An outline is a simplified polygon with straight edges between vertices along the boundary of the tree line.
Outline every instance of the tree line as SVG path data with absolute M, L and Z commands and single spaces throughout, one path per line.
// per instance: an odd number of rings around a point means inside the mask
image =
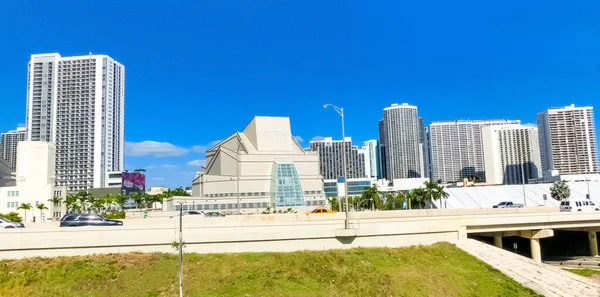
M 348 202 L 350 205 L 350 209 L 359 210 L 389 210 L 412 209 L 421 209 L 425 208 L 428 201 L 430 206 L 432 201 L 449 198 L 449 194 L 445 191 L 445 187 L 437 183 L 430 181 L 425 181 L 423 187 L 417 188 L 410 190 L 404 190 L 388 193 L 384 193 L 378 190 L 376 186 L 366 187 L 361 196 L 348 197 Z M 328 197 L 331 208 L 334 210 L 345 210 L 345 201 L 336 197 Z
M 172 190 L 168 190 L 160 194 L 152 195 L 145 193 L 134 192 L 128 197 L 122 194 L 115 195 L 109 194 L 102 197 L 95 197 L 91 194 L 85 191 L 81 191 L 77 193 L 68 194 L 66 198 L 58 197 L 54 197 L 48 200 L 54 206 L 54 210 L 62 205 L 66 206 L 66 212 L 89 213 L 95 213 L 116 212 L 122 210 L 124 205 L 128 203 L 129 199 L 132 199 L 138 209 L 149 208 L 153 208 L 153 203 L 162 203 L 164 199 L 170 198 L 174 196 L 190 196 L 182 187 Z M 27 212 L 34 209 L 31 203 L 23 203 L 16 209 L 24 210 L 24 218 L 27 222 Z M 34 207 L 40 211 L 40 217 L 41 219 L 43 210 L 48 210 L 48 208 L 43 202 Z

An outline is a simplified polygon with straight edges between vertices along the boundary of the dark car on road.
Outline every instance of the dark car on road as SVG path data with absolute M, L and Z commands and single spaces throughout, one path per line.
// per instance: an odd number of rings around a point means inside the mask
M 70 214 L 63 217 L 60 222 L 60 227 L 68 227 L 91 226 L 122 226 L 123 222 L 119 220 L 108 219 L 100 215 L 90 214 Z
M 209 217 L 225 217 L 225 214 L 218 212 L 208 212 L 204 214 L 206 215 L 204 216 Z
M 192 211 L 186 211 L 182 212 L 183 217 L 184 216 L 189 215 L 195 216 L 193 215 L 205 215 L 204 212 Z M 171 216 L 169 218 L 179 217 L 179 214 Z

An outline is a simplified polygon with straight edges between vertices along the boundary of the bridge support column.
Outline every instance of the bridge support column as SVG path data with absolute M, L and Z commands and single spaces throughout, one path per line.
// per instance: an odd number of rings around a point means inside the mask
M 494 246 L 495 246 L 501 249 L 503 248 L 502 237 L 502 236 L 495 235 L 494 238 Z
M 590 254 L 590 255 L 594 257 L 599 256 L 598 244 L 597 239 L 597 235 L 595 230 L 593 231 L 588 231 L 589 248 Z
M 540 239 L 543 238 L 551 237 L 555 234 L 552 229 L 544 229 L 540 230 L 524 230 L 519 232 L 519 236 L 521 237 L 530 239 L 530 246 L 532 258 L 534 261 L 541 262 L 541 250 Z
M 540 239 L 538 238 L 531 238 L 530 240 L 530 244 L 532 259 L 537 262 L 541 262 L 541 252 Z

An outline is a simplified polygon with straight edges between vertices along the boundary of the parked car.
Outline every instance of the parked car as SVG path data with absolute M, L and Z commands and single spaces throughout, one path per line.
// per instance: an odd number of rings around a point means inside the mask
M 182 214 L 183 216 L 188 215 L 204 215 L 206 214 L 202 211 L 198 212 L 199 211 L 184 211 Z M 169 218 L 179 217 L 179 214 L 175 214 L 177 215 L 170 216 Z
M 67 227 L 90 226 L 122 226 L 123 222 L 119 220 L 114 220 L 108 219 L 100 215 L 90 214 L 70 214 L 63 217 L 60 222 L 60 227 Z
M 23 223 L 19 222 L 14 222 L 2 217 L 0 217 L 0 229 L 8 229 L 19 228 L 23 228 L 25 227 Z
M 560 212 L 570 212 L 574 211 L 581 212 L 598 211 L 600 210 L 600 206 L 591 200 L 587 199 L 570 199 L 565 201 L 561 201 L 560 206 Z
M 208 212 L 204 215 L 207 217 L 226 217 L 224 216 L 226 215 L 219 212 Z
M 519 204 L 508 201 L 503 201 L 498 204 L 493 206 L 493 208 L 521 208 L 525 206 L 523 204 Z

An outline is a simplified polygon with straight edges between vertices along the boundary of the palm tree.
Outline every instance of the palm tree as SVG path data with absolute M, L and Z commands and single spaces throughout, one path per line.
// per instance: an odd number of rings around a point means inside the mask
M 423 199 L 425 202 L 429 201 L 430 207 L 431 209 L 433 204 L 432 202 L 433 200 L 437 200 L 440 198 L 437 194 L 437 184 L 431 181 L 425 181 L 424 184 Z
M 27 222 L 26 217 L 27 211 L 32 209 L 32 205 L 29 203 L 23 203 L 16 209 L 20 209 L 24 210 L 24 221 Z
M 142 197 L 139 192 L 134 192 L 133 194 L 132 192 L 130 196 L 132 200 L 133 199 L 136 205 L 136 208 L 139 208 L 142 201 L 143 201 Z
M 56 214 L 57 212 L 56 210 L 60 205 L 63 199 L 64 198 L 56 196 L 52 198 L 48 200 L 48 201 L 52 203 L 53 207 L 53 218 L 56 218 Z
M 170 191 L 173 196 L 189 196 L 189 194 L 182 188 L 184 187 L 179 187 L 172 191 Z
M 79 198 L 77 194 L 68 194 L 65 200 L 65 204 L 67 208 L 67 213 L 71 210 L 75 209 L 75 207 Z
M 392 193 L 386 194 L 386 198 L 384 208 L 387 210 L 396 210 L 401 208 L 402 206 L 402 196 L 400 193 L 396 194 Z
M 84 191 L 80 191 L 80 192 L 76 194 L 81 204 L 81 206 L 84 212 L 86 211 L 86 206 L 88 202 L 92 202 L 90 201 L 92 197 L 88 192 Z
M 37 207 L 40 211 L 40 222 L 42 222 L 43 216 L 43 210 L 48 210 L 48 209 L 45 205 L 44 203 L 41 203 L 37 205 Z
M 121 210 L 126 203 L 127 203 L 128 199 L 125 195 L 121 194 L 119 194 L 115 196 L 115 203 L 120 206 Z
M 409 191 L 405 190 L 401 190 L 396 193 L 396 199 L 402 204 L 406 201 L 408 210 L 409 209 L 411 209 L 411 195 Z M 404 208 L 403 204 L 400 208 Z
M 339 210 L 340 202 L 339 204 L 339 199 L 336 197 L 327 197 L 327 199 L 329 203 L 332 210 Z
M 102 198 L 102 201 L 104 205 L 107 210 L 110 210 L 115 202 L 115 197 L 111 195 L 113 194 L 109 194 Z
M 564 180 L 560 181 L 554 182 L 550 189 L 550 193 L 551 197 L 559 201 L 566 200 L 570 197 L 570 189 L 566 181 Z
M 450 195 L 444 190 L 445 188 L 445 186 L 439 185 L 439 182 L 436 186 L 436 190 L 438 198 L 439 200 L 440 198 L 446 200 Z M 446 206 L 447 208 L 447 205 Z
M 366 187 L 361 197 L 361 205 L 365 204 L 366 202 L 367 207 L 372 209 L 373 210 L 376 208 L 381 209 L 382 203 L 380 193 L 376 186 Z
M 95 209 L 96 213 L 101 213 L 101 210 L 105 203 L 104 199 L 96 198 L 91 198 L 90 201 L 91 206 Z
M 426 193 L 424 189 L 422 188 L 414 188 L 410 193 L 410 198 L 411 202 L 413 202 L 418 203 L 419 207 L 419 208 L 423 208 L 423 202 L 425 198 Z

